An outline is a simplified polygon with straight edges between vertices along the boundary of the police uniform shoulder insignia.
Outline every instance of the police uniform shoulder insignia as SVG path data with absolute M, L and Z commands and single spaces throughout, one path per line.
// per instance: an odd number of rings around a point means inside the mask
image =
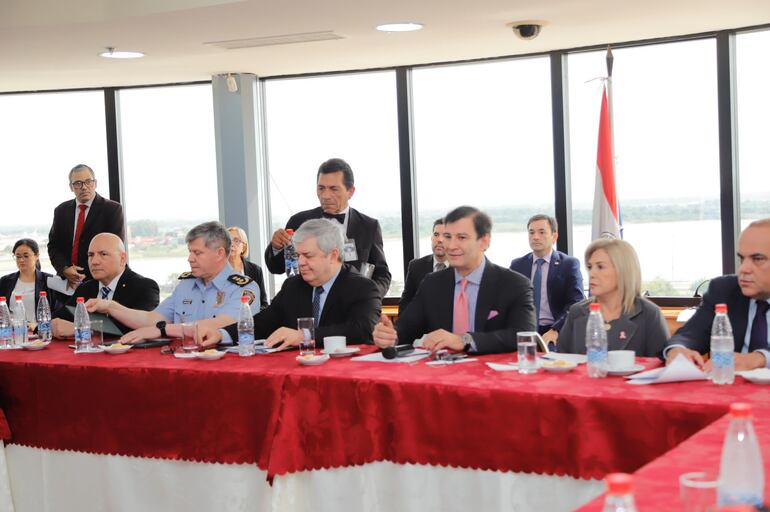
M 233 274 L 228 277 L 228 281 L 243 287 L 254 281 L 249 277 L 238 274 Z
M 242 296 L 246 296 L 249 300 L 248 301 L 250 305 L 256 300 L 256 298 L 255 293 L 251 290 L 245 289 L 247 290 L 243 290 Z
M 183 279 L 189 279 L 194 278 L 194 276 L 191 271 L 190 273 L 188 270 L 188 272 L 184 272 L 179 275 L 178 279 L 182 280 Z

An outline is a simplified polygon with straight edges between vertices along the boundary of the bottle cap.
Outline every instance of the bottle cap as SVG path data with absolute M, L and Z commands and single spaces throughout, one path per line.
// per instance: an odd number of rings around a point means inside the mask
M 730 413 L 732 417 L 751 417 L 752 413 L 752 406 L 748 403 L 738 402 L 730 404 Z
M 39 294 L 40 297 L 47 297 L 47 292 L 43 291 L 42 290 Z
M 23 298 L 22 295 L 16 295 L 15 298 L 16 301 L 20 301 L 24 299 Z
M 243 295 L 240 299 L 241 303 L 248 303 L 250 299 L 250 297 Z
M 624 473 L 612 473 L 605 476 L 605 481 L 608 487 L 608 494 L 620 495 L 631 494 L 633 486 L 633 478 L 631 475 Z
M 715 312 L 718 313 L 727 313 L 727 305 L 725 304 L 716 304 L 715 307 Z
M 6 302 L 6 297 L 4 296 L 0 296 L 0 302 Z
M 84 297 L 77 297 L 76 302 L 79 303 L 84 303 Z
M 286 229 L 287 234 L 291 236 L 292 234 L 293 236 L 294 231 L 293 229 Z
M 599 303 L 595 302 L 594 302 L 589 305 L 589 306 L 590 311 L 592 312 L 596 311 L 600 311 L 601 308 Z

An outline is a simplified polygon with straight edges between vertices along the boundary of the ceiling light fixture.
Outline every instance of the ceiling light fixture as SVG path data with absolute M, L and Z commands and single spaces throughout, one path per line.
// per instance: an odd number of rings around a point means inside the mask
M 422 24 L 414 22 L 404 22 L 402 23 L 391 23 L 379 25 L 375 28 L 379 31 L 386 32 L 407 32 L 420 30 L 424 27 Z
M 144 57 L 145 53 L 134 51 L 121 51 L 117 50 L 113 47 L 106 47 L 106 51 L 98 54 L 101 57 L 107 58 L 122 59 L 132 59 Z

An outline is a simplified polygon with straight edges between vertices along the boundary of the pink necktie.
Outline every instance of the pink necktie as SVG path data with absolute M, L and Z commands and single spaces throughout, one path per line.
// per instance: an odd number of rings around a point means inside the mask
M 78 265 L 78 251 L 80 239 L 82 233 L 83 227 L 85 220 L 85 212 L 88 207 L 86 204 L 80 204 L 79 207 L 80 210 L 77 218 L 76 227 L 73 243 L 71 257 L 71 265 Z
M 461 288 L 460 292 L 456 298 L 454 304 L 453 327 L 453 334 L 463 334 L 469 331 L 468 299 L 465 292 L 468 281 L 465 279 L 461 279 Z

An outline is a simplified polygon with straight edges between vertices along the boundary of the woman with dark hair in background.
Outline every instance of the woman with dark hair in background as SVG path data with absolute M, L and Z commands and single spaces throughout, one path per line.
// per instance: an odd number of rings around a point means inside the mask
M 13 247 L 13 257 L 19 270 L 15 273 L 9 274 L 0 278 L 0 296 L 5 296 L 10 309 L 13 304 L 15 295 L 21 295 L 25 308 L 27 323 L 36 323 L 36 312 L 40 291 L 46 291 L 52 312 L 59 306 L 58 292 L 49 290 L 47 284 L 47 278 L 52 275 L 40 270 L 39 253 L 38 243 L 31 239 L 25 238 L 17 241 Z
M 228 231 L 231 237 L 231 250 L 229 256 L 229 263 L 235 271 L 249 277 L 255 281 L 260 290 L 260 309 L 264 309 L 268 304 L 264 281 L 263 272 L 260 266 L 246 259 L 249 253 L 249 249 L 248 240 L 245 231 L 241 228 L 236 226 L 228 227 Z

